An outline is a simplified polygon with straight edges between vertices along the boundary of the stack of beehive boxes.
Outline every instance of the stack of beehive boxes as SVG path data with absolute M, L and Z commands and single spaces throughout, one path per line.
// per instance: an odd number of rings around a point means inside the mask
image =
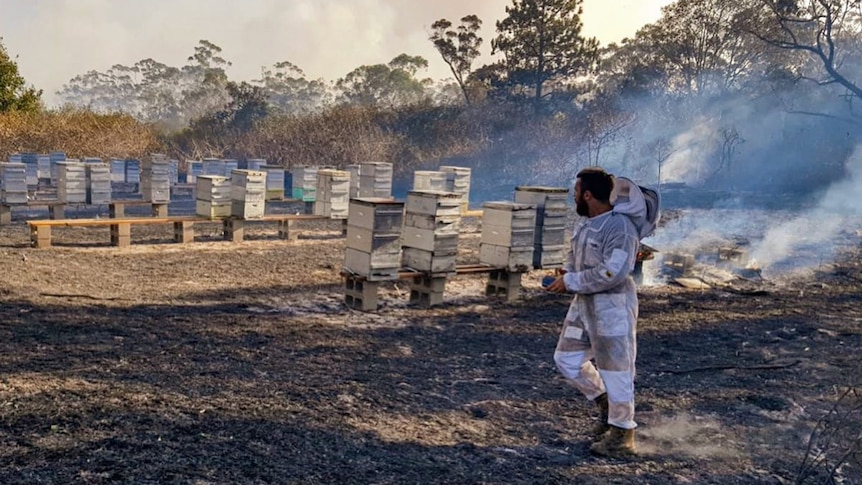
M 445 191 L 457 193 L 462 196 L 462 211 L 466 211 L 469 206 L 469 196 L 471 184 L 471 168 L 452 166 L 441 166 L 439 170 L 447 174 L 447 178 Z
M 201 175 L 196 178 L 195 194 L 196 204 L 196 214 L 200 216 L 212 219 L 231 216 L 232 207 L 231 179 L 227 177 L 219 175 Z
M 8 205 L 19 204 L 26 204 L 28 201 L 28 190 L 26 178 L 26 166 L 22 163 L 0 163 L 0 199 L 3 203 Z
M 460 223 L 460 195 L 442 191 L 409 191 L 407 199 L 405 221 L 402 244 L 403 248 L 403 265 L 415 270 L 432 274 L 455 273 Z
M 360 164 L 358 197 L 388 198 L 392 196 L 393 167 L 391 163 L 377 162 L 367 162 Z
M 81 204 L 86 203 L 87 197 L 87 191 L 86 170 L 85 165 L 77 160 L 71 159 L 64 162 L 58 162 L 58 172 L 57 193 L 59 201 L 65 203 L 74 203 Z
M 298 166 L 293 169 L 292 184 L 293 184 L 292 197 L 306 202 L 315 202 L 317 193 L 317 177 L 318 167 L 306 166 Z
M 349 205 L 350 176 L 349 172 L 329 169 L 322 169 L 317 172 L 317 178 L 318 182 L 316 199 L 314 203 L 314 214 L 327 217 L 334 219 L 348 219 Z
M 266 200 L 280 200 L 284 199 L 285 191 L 285 171 L 283 166 L 279 165 L 266 165 L 264 160 L 264 163 L 260 165 L 258 169 L 266 172 Z M 252 163 L 255 160 L 249 160 L 249 170 L 257 170 L 252 167 Z
M 551 268 L 560 268 L 564 264 L 566 252 L 565 229 L 567 214 L 567 206 L 568 190 L 564 188 L 548 187 L 523 186 L 516 188 L 515 195 L 516 202 L 534 205 L 536 209 L 536 221 L 534 241 L 534 255 L 533 264 L 536 269 Z
M 140 178 L 141 191 L 143 200 L 155 203 L 170 203 L 170 164 L 164 155 L 158 154 L 153 154 L 144 160 L 141 165 Z
M 264 169 L 267 164 L 265 159 L 247 159 L 245 168 L 248 170 L 259 171 Z
M 536 221 L 536 210 L 534 205 L 512 202 L 495 202 L 483 203 L 483 214 L 480 250 L 480 262 L 496 268 L 503 268 L 512 272 L 529 272 L 533 266 L 533 259 L 534 237 Z
M 440 171 L 414 171 L 413 190 L 422 191 L 447 191 L 447 173 Z
M 109 204 L 111 201 L 111 176 L 110 165 L 103 163 L 85 163 L 86 183 L 86 203 L 96 205 Z
M 352 199 L 359 197 L 360 171 L 360 164 L 350 164 L 345 167 L 345 169 L 350 175 L 350 179 L 349 198 Z
M 265 212 L 266 188 L 266 172 L 261 171 L 241 170 L 233 170 L 231 174 L 231 215 L 241 219 L 249 220 L 254 219 L 263 219 Z
M 402 258 L 401 243 L 401 236 L 404 214 L 404 203 L 388 198 L 357 198 L 350 200 L 347 227 L 346 246 L 344 268 L 353 274 L 366 277 L 370 281 L 397 280 Z

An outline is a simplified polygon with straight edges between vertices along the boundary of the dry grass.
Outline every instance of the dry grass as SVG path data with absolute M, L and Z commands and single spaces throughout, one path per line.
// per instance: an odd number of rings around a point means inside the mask
M 140 157 L 157 149 L 160 145 L 157 132 L 153 127 L 139 122 L 130 116 L 122 114 L 97 114 L 84 110 L 63 110 L 56 112 L 28 113 L 16 112 L 0 113 L 0 156 L 4 159 L 14 152 L 29 152 L 46 153 L 52 151 L 65 151 L 69 158 L 78 158 L 86 156 L 111 157 Z

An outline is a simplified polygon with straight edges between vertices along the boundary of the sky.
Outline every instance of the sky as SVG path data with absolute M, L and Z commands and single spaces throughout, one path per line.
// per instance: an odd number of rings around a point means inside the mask
M 224 48 L 222 56 L 233 63 L 227 74 L 234 80 L 251 80 L 259 78 L 261 67 L 288 60 L 303 69 L 308 77 L 335 80 L 361 65 L 385 63 L 400 54 L 420 55 L 429 60 L 429 69 L 423 74 L 435 79 L 449 78 L 449 71 L 428 40 L 431 24 L 440 17 L 455 21 L 466 15 L 477 14 L 483 21 L 483 63 L 490 60 L 490 40 L 494 35 L 494 23 L 505 15 L 505 8 L 512 0 L 107 0 L 0 0 L 0 36 L 11 56 L 16 56 L 20 72 L 30 84 L 44 90 L 43 100 L 51 107 L 58 101 L 55 94 L 70 78 L 91 70 L 105 71 L 115 64 L 131 65 L 142 59 L 150 58 L 174 66 L 183 66 L 200 39 L 206 39 Z M 659 18 L 661 6 L 668 4 L 670 0 L 584 0 L 584 32 L 605 44 L 633 35 L 639 27 Z

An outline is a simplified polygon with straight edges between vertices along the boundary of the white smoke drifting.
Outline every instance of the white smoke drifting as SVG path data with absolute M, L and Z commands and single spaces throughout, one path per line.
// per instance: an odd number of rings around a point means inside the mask
M 713 259 L 720 247 L 741 243 L 748 252 L 750 263 L 762 268 L 764 277 L 776 278 L 810 272 L 832 262 L 838 249 L 847 236 L 858 239 L 855 232 L 862 228 L 862 145 L 846 161 L 846 176 L 823 191 L 807 209 L 793 210 L 771 210 L 736 208 L 716 208 L 684 211 L 680 217 L 661 228 L 645 242 L 663 252 L 710 255 Z

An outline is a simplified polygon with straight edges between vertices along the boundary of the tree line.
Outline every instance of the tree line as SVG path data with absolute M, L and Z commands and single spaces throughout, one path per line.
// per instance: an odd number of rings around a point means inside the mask
M 560 172 L 584 165 L 611 164 L 657 182 L 679 178 L 700 183 L 736 184 L 754 173 L 776 185 L 786 184 L 790 165 L 800 174 L 836 174 L 859 137 L 859 118 L 862 11 L 856 0 L 678 0 L 663 8 L 661 17 L 621 42 L 604 46 L 583 34 L 582 0 L 512 0 L 487 43 L 483 36 L 483 21 L 472 13 L 455 20 L 439 19 L 431 23 L 429 39 L 452 74 L 448 80 L 433 80 L 423 76 L 429 60 L 405 53 L 385 63 L 359 66 L 337 80 L 309 79 L 300 67 L 285 60 L 263 69 L 257 81 L 231 81 L 221 47 L 202 39 L 181 68 L 150 59 L 75 76 L 58 94 L 66 104 L 100 113 L 123 112 L 158 128 L 167 147 L 189 156 L 253 151 L 290 165 L 317 157 L 337 165 L 365 157 L 381 157 L 407 165 L 459 159 L 504 168 L 514 176 Z M 1 67 L 15 64 L 0 50 L 0 86 L 15 86 L 0 89 L 0 110 L 37 109 L 39 93 Z M 481 53 L 489 48 L 497 60 L 478 66 Z M 336 139 L 347 132 L 361 138 L 350 142 Z

